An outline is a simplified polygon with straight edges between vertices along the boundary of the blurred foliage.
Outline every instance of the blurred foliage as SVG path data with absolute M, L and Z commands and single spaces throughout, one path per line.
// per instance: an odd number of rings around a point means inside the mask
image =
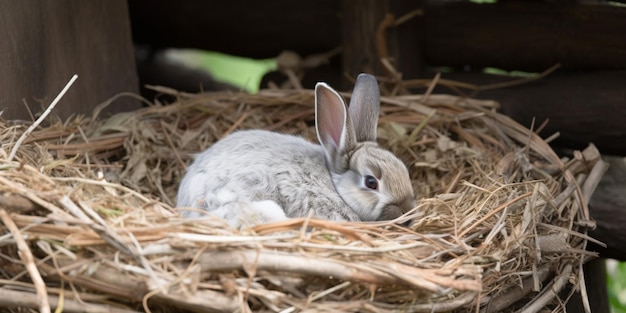
M 502 75 L 514 77 L 532 77 L 538 75 L 538 73 L 531 72 L 517 71 L 508 71 L 495 68 L 488 67 L 484 69 L 483 68 L 483 72 L 487 74 L 500 75 Z
M 626 313 L 626 262 L 618 262 L 610 260 L 607 267 L 607 281 L 610 306 L 611 306 L 611 312 L 616 313 Z
M 216 80 L 239 87 L 249 92 L 253 93 L 257 92 L 262 78 L 265 73 L 276 69 L 276 63 L 275 59 L 269 59 L 259 60 L 229 55 L 217 52 L 186 49 L 181 50 L 172 50 L 167 54 L 172 58 L 178 60 L 191 67 L 207 70 Z

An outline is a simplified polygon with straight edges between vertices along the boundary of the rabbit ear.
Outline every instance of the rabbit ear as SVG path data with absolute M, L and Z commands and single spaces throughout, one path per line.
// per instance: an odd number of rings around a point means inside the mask
M 329 165 L 339 165 L 338 158 L 342 156 L 344 152 L 354 148 L 356 142 L 355 135 L 351 120 L 346 111 L 345 103 L 342 97 L 334 90 L 325 83 L 317 83 L 315 89 L 315 105 L 316 127 L 318 139 L 324 149 Z
M 377 124 L 380 111 L 380 96 L 378 84 L 375 77 L 368 74 L 363 73 L 358 75 L 353 93 L 351 99 L 349 107 L 349 114 L 354 124 L 356 139 L 358 142 L 369 141 L 376 141 L 377 133 Z

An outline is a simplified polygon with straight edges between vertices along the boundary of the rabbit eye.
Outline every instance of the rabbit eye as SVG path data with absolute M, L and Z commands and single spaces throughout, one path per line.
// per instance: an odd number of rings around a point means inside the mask
M 377 179 L 374 176 L 368 175 L 364 177 L 364 183 L 366 187 L 370 189 L 377 190 L 378 188 L 378 183 Z

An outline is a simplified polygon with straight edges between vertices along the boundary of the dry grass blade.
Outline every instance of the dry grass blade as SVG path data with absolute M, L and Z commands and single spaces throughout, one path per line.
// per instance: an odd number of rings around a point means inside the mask
M 8 157 L 8 161 L 12 161 L 17 151 L 22 143 L 27 137 L 36 127 L 42 123 L 45 118 L 49 115 L 57 104 L 77 78 L 77 75 L 75 74 L 52 102 L 39 118 L 23 133 L 14 145 Z
M 130 310 L 105 304 L 92 304 L 70 299 L 63 299 L 58 296 L 49 296 L 52 309 L 53 308 L 59 307 L 62 302 L 63 312 L 74 313 L 138 313 L 134 310 Z M 7 308 L 10 307 L 15 307 L 37 309 L 31 304 L 36 301 L 32 293 L 24 291 L 9 290 L 4 288 L 0 288 L 0 306 Z
M 26 241 L 22 238 L 22 234 L 5 210 L 0 208 L 0 218 L 5 226 L 8 228 L 17 244 L 19 256 L 27 270 L 33 282 L 34 287 L 36 291 L 36 299 L 40 313 L 50 313 L 50 306 L 45 283 L 40 274 L 35 263 L 35 259 Z

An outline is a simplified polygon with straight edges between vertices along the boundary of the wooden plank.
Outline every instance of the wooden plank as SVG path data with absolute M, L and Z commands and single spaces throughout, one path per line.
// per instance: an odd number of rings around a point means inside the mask
M 288 49 L 296 51 L 302 55 L 306 55 L 328 51 L 339 46 L 341 39 L 340 25 L 341 21 L 341 2 L 334 0 L 301 1 L 275 0 L 258 1 L 236 0 L 222 1 L 172 0 L 129 0 L 129 7 L 132 25 L 133 37 L 136 43 L 157 48 L 166 47 L 182 47 L 218 51 L 225 53 L 256 58 L 266 58 L 275 57 L 282 51 Z
M 622 230 L 626 222 L 626 187 L 626 163 L 624 157 L 619 157 L 606 157 L 603 159 L 609 163 L 609 168 L 597 188 L 590 202 L 590 214 L 597 224 L 597 228 L 591 231 L 590 235 L 594 238 L 606 244 L 606 248 L 600 247 L 593 245 L 589 246 L 591 251 L 599 251 L 603 257 L 626 261 L 626 233 Z
M 424 18 L 425 46 L 425 58 L 428 65 L 460 67 L 468 65 L 472 67 L 494 67 L 511 70 L 540 71 L 560 62 L 564 68 L 581 69 L 589 69 L 626 68 L 626 8 L 602 3 L 583 4 L 563 3 L 552 3 L 548 1 L 507 1 L 494 4 L 478 4 L 460 1 L 430 1 L 425 10 Z
M 626 147 L 623 142 L 626 137 L 626 89 L 626 71 L 559 71 L 543 79 L 518 86 L 499 89 L 480 91 L 475 98 L 496 100 L 502 105 L 501 112 L 513 118 L 526 127 L 530 127 L 534 118 L 536 128 L 546 119 L 550 120 L 540 134 L 545 138 L 556 132 L 560 132 L 560 137 L 551 144 L 582 150 L 592 141 L 603 154 L 626 155 Z M 441 75 L 443 79 L 449 79 L 467 83 L 482 85 L 516 80 L 510 77 L 477 73 L 450 73 Z M 435 92 L 452 92 L 449 88 L 439 87 Z
M 343 39 L 342 44 L 342 72 L 349 77 L 356 77 L 359 73 L 366 72 L 371 74 L 380 75 L 384 73 L 380 58 L 376 40 L 377 30 L 379 26 L 389 11 L 388 4 L 388 0 L 383 1 L 377 0 L 344 0 L 342 10 L 343 14 L 341 31 Z
M 42 112 L 74 74 L 78 74 L 79 78 L 55 109 L 54 114 L 62 118 L 75 114 L 90 114 L 95 106 L 123 91 L 137 92 L 137 81 L 126 1 L 122 0 L 102 0 L 86 1 L 78 0 L 56 1 L 23 0 L 23 1 L 0 1 L 0 38 L 5 39 L 0 42 L 0 84 L 3 88 L 0 94 L 0 108 L 4 111 L 3 118 L 31 120 L 23 102 L 26 102 L 34 114 Z M 113 103 L 108 110 L 113 111 L 129 110 L 140 106 L 136 100 L 123 99 Z

